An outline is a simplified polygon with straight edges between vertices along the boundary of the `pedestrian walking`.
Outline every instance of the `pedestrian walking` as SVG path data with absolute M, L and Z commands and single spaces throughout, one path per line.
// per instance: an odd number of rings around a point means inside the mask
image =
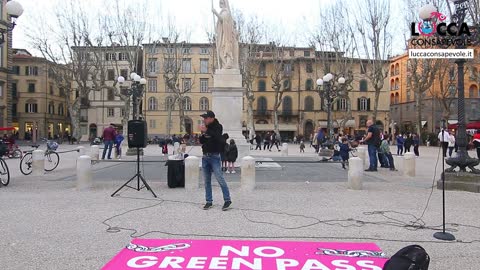
M 301 141 L 300 142 L 300 153 L 305 153 L 305 145 L 303 140 Z
M 238 150 L 234 140 L 232 138 L 227 146 L 226 159 L 228 163 L 227 165 L 228 167 L 226 173 L 234 174 L 236 173 L 235 168 L 235 163 L 238 157 Z
M 317 149 L 318 147 L 317 153 L 318 153 L 323 144 L 324 142 L 325 144 L 326 139 L 325 134 L 321 128 L 319 126 L 318 130 L 316 138 L 317 136 Z
M 115 146 L 117 157 L 117 159 L 121 159 L 122 152 L 121 145 L 124 139 L 124 137 L 121 131 L 118 131 L 115 137 Z
M 413 141 L 412 134 L 408 133 L 407 135 L 404 143 L 405 153 L 410 152 L 412 151 L 410 151 L 412 144 L 413 146 Z
M 418 158 L 419 154 L 420 138 L 418 134 L 414 134 L 413 139 L 414 153 Z
M 264 138 L 264 146 L 263 150 L 267 150 L 268 149 L 269 151 L 271 137 L 270 132 L 267 132 Z
M 397 147 L 397 156 L 401 156 L 403 155 L 404 143 L 405 141 L 402 134 L 399 134 L 396 139 Z
M 377 170 L 378 164 L 377 153 L 378 149 L 381 144 L 380 133 L 379 129 L 374 125 L 373 120 L 368 120 L 367 123 L 368 130 L 367 131 L 367 135 L 363 141 L 368 145 L 368 150 L 369 160 L 370 164 L 368 169 L 364 171 L 372 172 L 376 172 Z
M 450 131 L 449 134 L 448 147 L 448 151 L 449 157 L 452 157 L 453 152 L 455 148 L 456 140 L 454 135 L 452 131 Z
M 275 145 L 279 153 L 281 150 L 279 148 L 279 137 L 278 139 L 277 135 L 275 131 L 272 131 L 270 141 L 269 151 L 271 151 L 274 145 Z
M 102 160 L 104 160 L 108 149 L 108 153 L 107 157 L 110 161 L 111 158 L 111 154 L 115 138 L 116 138 L 116 132 L 113 124 L 111 124 L 106 128 L 104 129 L 103 134 L 104 150 L 103 148 Z
M 202 161 L 202 170 L 204 175 L 205 185 L 206 203 L 202 209 L 207 210 L 213 207 L 213 201 L 211 177 L 213 173 L 221 188 L 223 194 L 224 204 L 221 210 L 227 210 L 232 203 L 228 186 L 224 178 L 221 168 L 221 160 L 220 153 L 224 151 L 226 141 L 222 135 L 223 127 L 215 117 L 214 111 L 208 111 L 200 116 L 204 119 L 204 123 L 200 128 L 202 134 L 199 140 L 202 145 L 202 150 L 203 154 Z
M 480 159 L 480 129 L 478 129 L 472 138 L 471 144 L 472 143 L 476 149 L 477 154 L 477 158 Z
M 450 136 L 449 135 L 448 131 L 447 131 L 443 129 L 439 132 L 438 137 L 438 139 L 442 148 L 443 152 L 443 156 L 445 157 L 447 156 L 447 152 L 449 141 Z
M 262 146 L 261 145 L 262 141 L 262 137 L 258 134 L 256 134 L 255 138 L 256 146 L 255 150 L 262 150 Z

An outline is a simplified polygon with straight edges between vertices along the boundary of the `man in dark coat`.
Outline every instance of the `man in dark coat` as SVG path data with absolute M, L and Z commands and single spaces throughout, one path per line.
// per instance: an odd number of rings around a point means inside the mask
M 200 116 L 204 119 L 204 124 L 200 127 L 202 134 L 200 138 L 200 142 L 202 145 L 203 158 L 202 156 L 202 168 L 205 180 L 206 202 L 204 209 L 207 210 L 213 207 L 213 202 L 211 178 L 212 174 L 214 174 L 222 190 L 224 200 L 224 204 L 222 210 L 226 210 L 231 206 L 231 201 L 229 189 L 223 175 L 221 164 L 221 158 L 220 153 L 224 152 L 225 141 L 222 135 L 223 127 L 215 117 L 214 111 L 208 111 Z

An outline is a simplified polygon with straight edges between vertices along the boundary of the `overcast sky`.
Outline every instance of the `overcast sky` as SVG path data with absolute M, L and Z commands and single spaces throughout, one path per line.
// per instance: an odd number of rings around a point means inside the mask
M 288 34 L 295 45 L 300 46 L 305 45 L 305 32 L 317 25 L 316 19 L 321 8 L 331 4 L 334 0 L 230 0 L 231 8 L 240 10 L 247 15 L 258 15 L 258 17 L 263 19 L 270 25 L 278 25 Z M 150 0 L 151 10 L 155 10 L 161 13 L 160 17 L 155 15 L 155 19 L 161 18 L 172 17 L 180 29 L 188 29 L 191 33 L 190 41 L 195 42 L 206 42 L 206 37 L 205 33 L 208 28 L 212 29 L 213 21 L 211 10 L 212 0 Z M 26 36 L 26 27 L 36 26 L 34 18 L 41 14 L 43 14 L 53 22 L 55 21 L 54 8 L 57 3 L 64 0 L 16 0 L 23 5 L 25 12 L 18 20 L 13 35 L 14 35 L 13 46 L 16 48 L 26 48 L 33 51 Z M 91 9 L 91 14 L 96 14 L 102 7 L 102 0 L 78 0 L 87 3 L 89 12 Z M 401 52 L 403 45 L 394 48 L 394 54 Z M 400 0 L 391 0 L 393 5 L 397 5 Z M 218 11 L 218 0 L 214 0 L 214 5 Z M 392 11 L 399 10 L 399 7 L 393 6 Z M 400 38 L 396 43 L 402 43 Z M 108 9 L 103 11 L 108 14 Z M 398 37 L 402 38 L 401 32 Z M 392 12 L 393 17 L 396 12 Z M 131 0 L 132 3 L 137 0 Z

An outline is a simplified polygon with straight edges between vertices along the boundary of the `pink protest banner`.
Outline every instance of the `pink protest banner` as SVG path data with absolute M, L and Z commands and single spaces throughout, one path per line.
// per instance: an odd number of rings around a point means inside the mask
M 107 270 L 140 269 L 217 269 L 240 270 L 311 270 L 315 269 L 328 270 L 381 270 L 387 259 L 377 245 L 372 243 L 343 243 L 267 241 L 197 240 L 144 239 L 135 239 L 102 269 Z

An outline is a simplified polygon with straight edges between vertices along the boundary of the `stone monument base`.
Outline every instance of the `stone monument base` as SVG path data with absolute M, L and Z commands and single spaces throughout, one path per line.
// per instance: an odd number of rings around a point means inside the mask
M 228 133 L 229 137 L 226 143 L 229 143 L 230 139 L 234 139 L 238 149 L 238 162 L 244 157 L 249 155 L 250 151 L 250 144 L 242 133 L 242 122 L 244 98 L 243 100 L 245 90 L 242 86 L 242 77 L 239 70 L 235 69 L 221 69 L 215 71 L 214 78 L 214 86 L 211 90 L 213 99 L 212 104 L 212 109 L 223 128 L 223 133 Z
M 480 175 L 471 173 L 463 172 L 457 172 L 453 173 L 445 173 L 445 190 L 452 190 L 472 192 L 476 193 L 480 193 Z M 441 190 L 443 186 L 442 184 L 442 180 L 437 180 L 437 188 Z

